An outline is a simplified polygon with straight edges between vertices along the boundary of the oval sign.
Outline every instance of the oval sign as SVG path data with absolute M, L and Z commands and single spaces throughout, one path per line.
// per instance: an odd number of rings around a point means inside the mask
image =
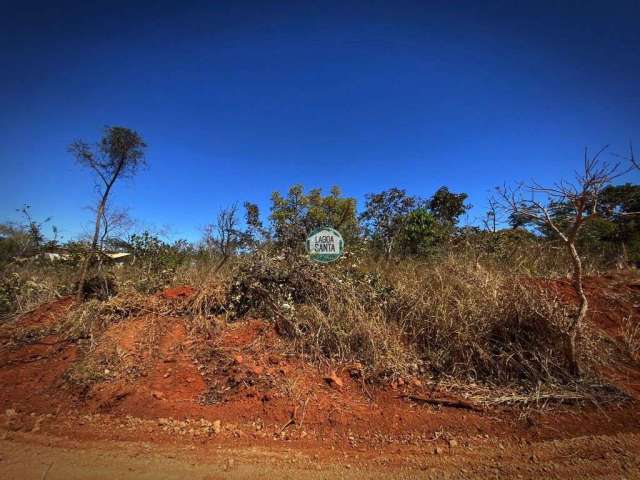
M 306 243 L 306 247 L 311 259 L 323 263 L 327 263 L 337 260 L 344 253 L 344 242 L 340 233 L 335 229 L 327 227 L 323 227 L 312 232 L 307 238 Z

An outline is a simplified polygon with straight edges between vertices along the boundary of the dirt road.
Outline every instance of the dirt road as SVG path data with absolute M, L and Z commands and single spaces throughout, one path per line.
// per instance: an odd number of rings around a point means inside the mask
M 518 478 L 601 478 L 605 479 L 640 478 L 640 434 L 587 437 L 516 445 L 489 439 L 482 443 L 442 448 L 438 452 L 427 446 L 374 455 L 370 452 L 357 454 L 345 451 L 318 452 L 301 450 L 292 445 L 280 448 L 225 448 L 220 446 L 194 445 L 188 443 L 165 445 L 133 442 L 77 441 L 72 439 L 17 432 L 5 432 L 0 443 L 0 478 L 21 480 L 126 479 L 190 479 L 197 480 L 232 479 L 365 479 Z

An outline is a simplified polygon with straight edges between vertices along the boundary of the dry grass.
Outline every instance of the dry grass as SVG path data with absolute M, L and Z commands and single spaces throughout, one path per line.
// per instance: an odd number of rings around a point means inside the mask
M 562 346 L 562 336 L 571 312 L 555 298 L 538 288 L 502 272 L 479 265 L 473 266 L 452 257 L 432 265 L 411 267 L 393 272 L 394 295 L 390 298 L 386 314 L 400 325 L 406 336 L 416 348 L 428 370 L 436 374 L 497 383 L 546 381 L 566 378 L 567 372 Z
M 320 267 L 300 258 L 278 259 L 258 258 L 239 270 L 232 281 L 230 308 L 239 315 L 255 312 L 273 321 L 282 334 L 292 339 L 297 350 L 318 359 L 361 362 L 370 377 L 390 377 L 420 372 L 461 379 L 465 381 L 507 384 L 536 385 L 540 383 L 565 383 L 571 380 L 564 355 L 563 337 L 573 311 L 532 281 L 458 257 L 451 256 L 427 263 L 405 262 L 401 264 L 389 264 L 375 272 L 364 273 L 357 268 L 338 266 Z M 585 366 L 589 367 L 590 352 L 599 345 L 599 338 L 586 326 L 581 333 L 580 342 Z
M 640 361 L 640 322 L 639 322 L 630 316 L 624 319 L 622 323 L 621 334 L 629 355 L 634 361 Z
M 303 257 L 260 253 L 237 260 L 226 273 L 213 279 L 201 265 L 180 272 L 180 285 L 188 278 L 196 280 L 197 293 L 191 297 L 170 299 L 157 295 L 143 294 L 122 284 L 118 295 L 104 301 L 90 300 L 72 310 L 57 330 L 64 338 L 84 340 L 88 352 L 92 352 L 109 326 L 132 317 L 149 314 L 149 318 L 182 317 L 192 338 L 211 339 L 225 323 L 251 314 L 272 321 L 283 336 L 289 339 L 292 350 L 318 362 L 359 362 L 368 380 L 413 375 L 469 384 L 522 387 L 532 391 L 540 391 L 540 385 L 569 385 L 574 379 L 569 375 L 563 352 L 563 336 L 572 311 L 523 272 L 541 267 L 531 263 L 529 257 L 518 257 L 522 268 L 504 267 L 495 259 L 463 251 L 456 255 L 442 255 L 425 262 L 410 261 L 376 263 L 367 259 L 350 257 L 331 265 L 316 265 Z M 606 362 L 602 354 L 602 339 L 586 324 L 578 339 L 582 363 L 588 372 L 595 359 Z M 637 358 L 640 348 L 640 327 L 628 324 L 624 333 L 630 353 Z M 97 371 L 109 361 L 87 356 L 88 371 Z M 160 327 L 149 328 L 149 345 L 154 344 Z
M 53 301 L 69 293 L 72 287 L 72 272 L 67 268 L 57 269 L 49 265 L 28 264 L 8 268 L 0 274 L 0 315 L 8 318 L 14 315 L 28 312 L 36 308 L 41 304 Z
M 70 311 L 68 315 L 60 325 L 57 331 L 66 339 L 88 339 L 93 347 L 107 327 L 124 319 L 146 313 L 154 313 L 155 302 L 150 298 L 138 293 L 124 293 L 104 301 L 93 299 L 87 301 Z

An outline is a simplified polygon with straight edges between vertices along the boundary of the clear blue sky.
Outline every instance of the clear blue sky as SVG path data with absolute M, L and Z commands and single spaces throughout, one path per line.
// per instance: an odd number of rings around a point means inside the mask
M 267 215 L 270 193 L 297 183 L 327 189 L 335 183 L 362 205 L 364 194 L 396 186 L 426 197 L 441 185 L 467 192 L 474 207 L 469 220 L 482 214 L 490 188 L 500 184 L 533 177 L 545 182 L 571 173 L 581 160 L 582 148 L 610 143 L 614 151 L 625 152 L 629 140 L 640 141 L 640 2 L 545 2 L 415 1 L 265 2 L 30 2 L 5 2 L 0 18 L 0 219 L 15 218 L 14 209 L 28 202 L 37 217 L 51 216 L 68 239 L 79 233 L 88 222 L 94 194 L 89 174 L 73 163 L 66 146 L 75 139 L 97 140 L 104 124 L 136 128 L 147 141 L 149 168 L 132 181 L 115 186 L 114 204 L 130 207 L 132 216 L 153 227 L 170 226 L 175 237 L 198 238 L 200 227 L 212 221 L 218 208 L 236 201 L 256 201 Z

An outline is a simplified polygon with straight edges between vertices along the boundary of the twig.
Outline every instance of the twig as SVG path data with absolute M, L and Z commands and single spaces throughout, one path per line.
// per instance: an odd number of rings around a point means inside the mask
M 302 413 L 301 420 L 299 426 L 300 429 L 302 429 L 303 424 L 306 411 L 306 407 L 310 397 L 307 397 L 304 403 Z
M 43 473 L 41 480 L 45 480 L 47 476 L 53 465 L 53 461 L 52 463 L 48 465 L 48 466 Z
M 295 418 L 292 416 L 288 421 L 288 422 L 284 424 L 282 428 L 280 429 L 279 433 L 281 433 L 289 426 L 293 424 L 295 424 Z
M 293 411 L 291 416 L 289 420 L 284 424 L 279 433 L 282 433 L 285 429 L 291 425 L 296 423 L 296 418 L 297 408 L 299 407 L 296 406 Z
M 551 393 L 547 394 L 536 394 L 535 396 L 519 395 L 514 395 L 484 400 L 484 403 L 496 405 L 510 403 L 528 403 L 532 402 L 539 403 L 540 400 L 550 400 L 564 402 L 571 402 L 571 403 L 582 400 L 588 400 L 592 397 L 582 394 L 576 394 Z
M 402 398 L 414 401 L 416 402 L 453 408 L 457 408 L 470 410 L 477 411 L 481 411 L 481 409 L 472 403 L 460 400 L 452 400 L 432 398 L 427 398 L 421 397 L 414 395 L 401 395 L 397 398 Z

